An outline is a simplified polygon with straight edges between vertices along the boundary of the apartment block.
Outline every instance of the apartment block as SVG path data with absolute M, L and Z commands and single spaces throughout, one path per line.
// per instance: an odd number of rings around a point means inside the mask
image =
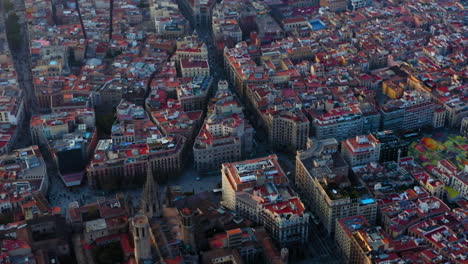
M 432 168 L 432 174 L 436 176 L 440 180 L 447 186 L 454 189 L 457 197 L 465 197 L 468 193 L 468 173 L 466 170 L 462 170 L 456 166 L 455 166 L 453 162 L 447 159 L 439 160 L 436 167 Z
M 421 239 L 426 243 L 441 256 L 434 257 L 432 261 L 434 262 L 445 259 L 446 261 L 454 263 L 462 263 L 466 261 L 465 256 L 466 250 L 466 246 L 462 237 L 463 236 L 459 228 L 462 225 L 459 218 L 456 213 L 446 213 L 439 216 L 429 218 L 411 227 L 408 232 L 409 234 L 414 236 L 419 239 Z
M 180 80 L 180 85 L 176 87 L 176 91 L 178 100 L 183 107 L 184 111 L 188 111 L 205 110 L 208 101 L 208 97 L 211 93 L 213 78 L 209 76 L 209 74 L 204 73 L 202 74 L 196 75 L 192 78 L 186 78 L 191 81 L 184 82 Z
M 180 66 L 181 76 L 184 77 L 207 76 L 208 76 L 210 72 L 210 68 L 207 60 L 194 60 L 190 58 L 191 59 L 181 59 L 180 62 Z
M 184 158 L 182 154 L 185 147 L 185 138 L 181 136 L 171 136 L 154 139 L 148 143 L 134 143 L 123 145 L 114 145 L 111 140 L 100 140 L 97 144 L 94 156 L 87 167 L 88 184 L 93 188 L 98 189 L 114 189 L 120 186 L 130 185 L 143 179 L 146 174 L 147 164 L 150 161 L 152 170 L 158 177 L 157 182 L 166 182 L 170 176 L 178 175 L 184 166 Z
M 186 36 L 176 41 L 176 53 L 171 57 L 171 61 L 178 61 L 182 59 L 204 60 L 208 60 L 208 50 L 206 44 L 200 40 L 197 35 L 193 35 L 189 36 Z
M 437 107 L 436 107 L 434 111 L 433 124 L 433 128 L 444 128 L 447 120 L 447 112 L 443 107 L 439 106 Z
M 353 239 L 353 233 L 361 229 L 371 227 L 363 215 L 358 215 L 345 218 L 339 219 L 336 223 L 335 241 L 337 244 L 339 252 L 343 259 L 343 263 L 357 263 L 358 256 Z
M 37 145 L 34 145 L 29 147 L 15 150 L 8 154 L 0 156 L 0 168 L 2 179 L 0 184 L 7 183 L 18 186 L 16 187 L 31 191 L 39 191 L 46 196 L 49 184 L 49 180 L 45 161 Z M 8 209 L 4 206 L 0 206 L 3 210 Z
M 3 95 L 4 96 L 0 96 L 0 123 L 8 123 L 14 125 L 21 125 L 24 115 L 24 103 L 22 97 L 11 96 L 7 96 Z
M 446 199 L 446 184 L 441 180 L 435 177 L 436 173 L 430 171 L 426 171 L 425 169 L 415 162 L 414 158 L 412 156 L 400 159 L 399 164 L 401 168 L 410 173 L 413 178 L 430 194 L 440 199 Z M 431 173 L 432 175 L 428 174 Z
M 97 132 L 95 128 L 95 116 L 94 109 L 83 108 L 68 112 L 67 111 L 41 115 L 36 115 L 31 118 L 30 127 L 33 142 L 46 148 L 48 153 L 54 161 L 59 171 L 59 175 L 66 186 L 68 187 L 80 185 L 84 177 L 84 171 L 87 163 L 93 152 L 97 142 Z
M 281 148 L 285 148 L 294 151 L 306 148 L 306 144 L 309 133 L 310 125 L 309 121 L 301 111 L 291 109 L 277 110 L 272 109 L 271 111 L 267 111 L 264 116 L 264 121 L 266 126 L 270 144 L 274 147 Z
M 371 4 L 371 0 L 350 0 L 349 7 L 350 10 L 355 10 L 369 6 Z
M 363 135 L 348 139 L 343 141 L 341 145 L 343 158 L 346 160 L 349 166 L 353 167 L 361 165 L 365 165 L 369 163 L 378 161 L 380 159 L 381 143 L 374 135 L 370 134 L 371 135 Z
M 254 221 L 265 226 L 265 228 L 280 245 L 280 247 L 288 247 L 297 246 L 306 242 L 308 235 L 309 216 L 304 206 L 299 198 L 288 185 L 288 179 L 278 163 L 278 159 L 276 155 L 271 155 L 267 157 L 232 163 L 226 163 L 222 165 L 222 170 L 223 202 L 225 206 Z
M 377 214 L 377 202 L 370 195 L 364 186 L 352 186 L 348 176 L 348 165 L 337 151 L 338 147 L 337 141 L 333 139 L 311 142 L 307 150 L 298 152 L 296 158 L 296 167 L 295 184 L 308 209 L 315 215 L 324 226 L 327 232 L 331 234 L 335 232 L 335 224 L 338 219 L 356 215 L 364 215 L 369 223 L 375 223 Z
M 352 168 L 353 174 L 361 184 L 367 187 L 372 194 L 373 198 L 377 199 L 387 199 L 387 198 L 395 195 L 399 195 L 398 190 L 409 188 L 415 185 L 416 181 L 412 175 L 397 163 L 393 161 L 385 162 L 386 163 L 371 162 L 365 165 L 357 166 Z
M 320 6 L 323 7 L 328 7 L 330 11 L 337 12 L 339 12 L 346 11 L 348 7 L 348 1 L 344 0 L 320 0 Z
M 250 54 L 249 55 L 247 43 L 243 42 L 236 44 L 235 48 L 229 49 L 225 49 L 224 54 L 224 68 L 226 69 L 229 79 L 236 89 L 237 89 L 241 96 L 245 96 L 246 92 L 246 87 L 251 84 L 252 85 L 258 85 L 265 84 L 269 82 L 269 77 L 265 73 L 265 69 L 261 66 L 257 66 L 257 65 Z
M 217 234 L 209 239 L 210 249 L 215 251 L 220 248 L 236 249 L 240 255 L 245 264 L 265 263 L 274 264 L 281 264 L 286 263 L 288 254 L 281 254 L 274 244 L 272 239 L 263 227 L 258 228 L 239 228 L 227 230 L 223 233 Z
M 468 113 L 467 107 L 466 103 L 464 103 L 460 101 L 454 101 L 446 104 L 445 107 L 448 113 L 448 124 L 453 127 L 454 127 L 458 126 L 461 122 L 461 121 Z
M 372 226 L 367 228 L 359 229 L 352 233 L 352 256 L 357 256 L 347 263 L 356 263 L 354 264 L 364 263 L 368 264 L 373 263 L 385 263 L 385 261 L 391 261 L 399 258 L 392 254 L 379 254 L 379 251 L 384 252 L 391 252 L 392 241 L 388 234 L 379 226 Z
M 313 134 L 317 139 L 334 138 L 338 140 L 344 140 L 353 137 L 362 133 L 363 125 L 363 117 L 358 105 L 353 105 L 355 106 L 344 107 L 325 110 L 307 109 L 307 112 L 312 120 L 311 122 Z
M 244 119 L 243 109 L 236 100 L 235 96 L 229 90 L 227 81 L 220 81 L 218 84 L 218 89 L 208 108 L 208 113 L 204 123 L 196 139 L 193 147 L 194 159 L 197 170 L 202 171 L 211 171 L 220 169 L 222 163 L 238 161 L 252 151 L 253 147 L 253 138 L 254 128 Z
M 298 110 L 301 106 L 300 100 L 295 93 L 283 91 L 273 84 L 270 85 L 248 85 L 246 91 L 246 95 L 250 101 L 251 105 L 256 109 L 258 122 L 257 123 L 263 125 L 267 133 L 270 145 L 276 148 L 282 148 L 292 152 L 301 149 L 305 149 L 310 129 L 310 122 L 302 111 Z
M 381 143 L 379 161 L 382 162 L 393 161 L 397 161 L 401 158 L 408 156 L 408 148 L 410 143 L 400 138 L 392 131 L 385 130 L 383 131 L 373 133 L 374 137 Z
M 444 214 L 450 211 L 450 208 L 441 200 L 433 196 L 426 196 L 409 201 L 408 199 L 403 199 L 392 203 L 379 205 L 379 209 L 381 214 L 381 224 L 387 233 L 394 238 L 405 234 L 408 232 L 408 228 L 428 218 Z M 416 186 L 415 188 L 420 188 Z
M 429 93 L 422 91 L 405 91 L 401 99 L 388 101 L 382 108 L 383 122 L 383 129 L 388 130 L 407 130 L 418 129 L 427 126 L 432 126 L 433 124 L 434 112 L 437 106 L 432 102 L 432 98 Z
M 461 124 L 460 133 L 460 134 L 466 138 L 468 138 L 468 117 L 464 117 L 462 120 Z

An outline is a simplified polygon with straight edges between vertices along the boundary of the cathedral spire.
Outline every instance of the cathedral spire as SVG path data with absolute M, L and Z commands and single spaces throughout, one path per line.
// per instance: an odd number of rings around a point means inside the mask
M 144 213 L 150 218 L 155 217 L 160 217 L 162 214 L 162 203 L 161 199 L 162 199 L 159 186 L 155 180 L 152 171 L 151 162 L 148 161 L 147 166 L 147 171 L 146 182 L 143 191 L 141 199 L 141 208 Z

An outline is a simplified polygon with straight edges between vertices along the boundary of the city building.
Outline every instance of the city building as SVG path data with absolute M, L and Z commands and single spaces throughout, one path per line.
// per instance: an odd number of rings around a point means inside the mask
M 384 104 L 381 109 L 382 115 L 383 129 L 388 130 L 405 130 L 403 131 L 422 128 L 426 126 L 433 126 L 434 113 L 436 106 L 430 94 L 424 91 L 405 91 L 402 97 L 396 100 L 391 100 Z
M 74 131 L 76 126 L 82 124 L 92 129 L 95 125 L 95 115 L 93 109 L 86 108 L 70 112 L 64 112 L 33 116 L 31 119 L 31 133 L 33 141 L 37 144 L 47 145 L 48 141 L 61 138 L 63 135 Z
M 134 247 L 133 251 L 136 263 L 146 263 L 150 262 L 167 263 L 182 263 L 180 262 L 193 263 L 194 258 L 186 252 L 182 254 L 181 249 L 184 247 L 181 233 L 181 222 L 179 222 L 176 208 L 163 208 L 163 197 L 160 189 L 154 178 L 153 172 L 151 168 L 151 163 L 147 161 L 147 173 L 146 180 L 141 197 L 141 201 L 139 210 L 130 220 L 129 230 L 132 237 Z
M 412 156 L 400 159 L 399 164 L 406 171 L 410 173 L 414 179 L 418 182 L 420 186 L 424 187 L 425 190 L 432 195 L 440 199 L 446 199 L 446 186 L 444 182 L 439 179 L 434 177 L 435 174 L 431 175 L 419 165 L 415 162 Z
M 258 262 L 275 264 L 285 263 L 277 248 L 274 246 L 273 241 L 264 228 L 260 227 L 261 228 L 242 228 L 232 229 L 215 235 L 209 239 L 210 249 L 214 250 L 222 248 L 236 249 L 243 261 L 247 264 L 260 263 Z
M 406 171 L 399 163 L 392 161 L 383 163 L 379 163 L 374 161 L 364 165 L 356 166 L 352 168 L 353 174 L 360 182 L 362 184 L 367 187 L 375 199 L 386 199 L 384 198 L 397 194 L 398 196 L 398 190 L 412 188 L 416 183 L 416 181 L 410 172 Z
M 151 118 L 161 131 L 164 135 L 171 136 L 176 136 L 184 137 L 187 141 L 187 145 L 191 145 L 202 122 L 203 111 L 201 110 L 189 111 L 185 112 L 179 102 L 170 101 L 169 99 L 167 108 L 156 111 L 151 111 Z
M 246 91 L 246 95 L 250 101 L 251 106 L 256 110 L 257 125 L 264 127 L 266 131 L 270 145 L 275 148 L 294 152 L 295 150 L 305 149 L 310 129 L 310 122 L 302 111 L 298 110 L 301 108 L 301 101 L 293 90 L 284 90 L 272 83 L 263 85 L 248 85 Z
M 193 148 L 195 166 L 197 170 L 203 172 L 219 170 L 222 163 L 239 161 L 253 150 L 253 127 L 244 119 L 243 109 L 236 100 L 233 94 L 229 90 L 227 81 L 219 81 L 218 85 L 218 89 L 208 108 L 208 113 L 204 123 L 196 139 Z
M 205 110 L 207 105 L 208 97 L 211 93 L 213 83 L 213 78 L 208 76 L 208 74 L 199 74 L 201 75 L 196 75 L 192 78 L 186 78 L 192 80 L 186 83 L 181 82 L 179 86 L 177 86 L 176 91 L 178 100 L 182 106 L 185 111 L 190 111 Z
M 233 49 L 224 49 L 224 68 L 226 69 L 229 80 L 234 86 L 243 98 L 246 94 L 246 89 L 249 84 L 258 85 L 266 84 L 270 81 L 267 75 L 266 75 L 263 67 L 256 64 L 252 57 L 249 53 L 247 43 L 242 42 L 237 44 Z
M 462 238 L 461 230 L 464 230 L 460 221 L 459 221 L 454 213 L 445 213 L 445 214 L 427 219 L 416 224 L 409 229 L 408 233 L 418 238 L 422 239 L 434 250 L 442 256 L 449 260 L 449 262 L 456 263 L 461 263 L 466 262 L 466 245 Z
M 346 11 L 348 7 L 348 1 L 342 0 L 320 0 L 320 6 L 323 7 L 327 7 L 330 11 L 335 12 L 339 12 Z
M 350 10 L 355 10 L 369 6 L 372 3 L 371 0 L 350 0 L 349 7 Z
M 177 62 L 183 59 L 191 59 L 197 61 L 206 61 L 208 58 L 208 50 L 206 44 L 199 39 L 195 32 L 192 36 L 186 36 L 176 41 L 176 50 L 175 54 L 171 57 L 171 61 L 175 61 Z
M 459 196 L 460 197 L 466 197 L 468 194 L 468 173 L 466 170 L 462 170 L 454 164 L 452 160 L 446 159 L 442 159 L 444 160 L 439 160 L 437 166 L 433 168 L 431 172 L 434 175 L 446 185 L 454 190 L 456 194 L 454 198 Z
M 310 128 L 310 122 L 301 111 L 290 109 L 283 109 L 279 108 L 274 108 L 267 112 L 263 115 L 269 139 L 270 144 L 274 147 L 281 149 L 285 149 L 293 151 L 305 149 Z
M 92 188 L 105 189 L 113 189 L 132 184 L 143 179 L 146 174 L 147 167 L 145 163 L 150 162 L 152 167 L 153 173 L 158 176 L 157 182 L 166 182 L 170 176 L 178 175 L 184 166 L 183 151 L 185 144 L 185 138 L 180 136 L 166 137 L 157 138 L 148 143 L 132 143 L 125 145 L 114 145 L 111 140 L 100 140 L 97 145 L 94 155 L 86 169 L 88 179 L 88 183 Z
M 467 103 L 462 100 L 458 97 L 454 97 L 445 102 L 444 101 L 444 106 L 447 112 L 447 125 L 451 127 L 458 127 L 462 121 L 463 118 L 467 116 L 468 112 L 468 110 Z
M 73 237 L 74 249 L 78 254 L 77 261 L 88 262 L 96 258 L 92 253 L 98 251 L 110 243 L 121 248 L 124 259 L 129 259 L 133 254 L 133 248 L 128 234 L 130 219 L 133 209 L 130 200 L 122 193 L 117 193 L 115 197 L 103 198 L 98 198 L 96 202 L 80 205 L 78 201 L 71 202 L 68 206 L 67 223 L 74 233 Z
M 348 263 L 385 263 L 385 261 L 391 261 L 398 258 L 394 255 L 390 254 L 380 254 L 379 250 L 380 251 L 388 251 L 392 245 L 392 241 L 388 234 L 379 226 L 376 226 L 358 230 L 352 234 L 353 238 L 353 255 L 355 254 L 357 256 Z
M 285 184 L 289 181 L 278 163 L 278 159 L 276 155 L 272 155 L 265 157 L 252 160 L 223 164 L 221 171 L 222 172 L 223 196 L 223 204 L 234 211 L 236 207 L 236 192 L 243 190 L 241 189 L 253 188 L 258 184 L 262 184 L 268 182 L 272 182 L 275 184 Z M 247 172 L 253 172 L 260 169 L 259 173 L 255 173 L 251 175 Z M 245 179 L 241 178 L 247 176 Z
M 381 115 L 382 128 L 385 130 L 399 131 L 402 130 L 403 119 L 404 113 L 404 109 L 387 107 L 387 105 L 384 105 L 381 109 Z
M 441 200 L 433 196 L 428 196 L 420 198 L 411 201 L 404 198 L 395 202 L 379 206 L 379 210 L 381 215 L 381 224 L 387 233 L 394 238 L 405 234 L 408 232 L 408 228 L 428 218 L 444 214 L 450 211 L 450 208 Z M 420 188 L 416 186 L 415 188 Z
M 181 77 L 186 77 L 207 76 L 210 74 L 210 69 L 209 64 L 207 60 L 195 60 L 191 58 L 187 59 L 181 59 L 179 64 L 180 66 Z
M 154 22 L 157 34 L 163 37 L 172 39 L 176 39 L 180 37 L 184 37 L 186 33 L 190 31 L 190 26 L 189 22 L 182 14 L 176 1 L 172 0 L 161 1 L 154 0 L 149 1 L 150 17 Z
M 447 116 L 447 112 L 444 108 L 440 107 L 437 107 L 434 112 L 433 123 L 433 128 L 441 128 L 445 127 Z
M 128 221 L 127 217 L 131 212 L 132 208 L 127 199 L 122 193 L 118 193 L 113 198 L 99 199 L 95 202 L 79 206 L 81 205 L 77 202 L 72 202 L 68 207 L 68 221 L 74 232 L 82 232 L 87 244 L 89 244 L 101 237 L 116 234 L 125 229 L 128 225 Z M 106 234 L 99 232 L 105 229 Z
M 341 263 L 351 263 L 355 264 L 368 263 L 394 263 L 410 261 L 420 263 L 443 263 L 447 260 L 438 252 L 429 248 L 428 243 L 426 243 L 419 238 L 414 236 L 407 236 L 397 239 L 393 239 L 379 226 L 372 226 L 368 224 L 363 216 L 354 216 L 348 218 L 340 219 L 337 223 L 335 239 L 343 258 Z
M 309 216 L 304 206 L 299 198 L 288 185 L 288 179 L 278 163 L 278 159 L 276 155 L 271 155 L 266 157 L 250 160 L 232 163 L 226 163 L 222 165 L 222 170 L 223 204 L 228 208 L 233 210 L 257 223 L 264 225 L 266 229 L 279 244 L 281 248 L 285 247 L 296 250 L 301 250 L 296 247 L 306 242 L 308 237 Z
M 91 157 L 97 142 L 97 132 L 95 128 L 95 115 L 93 109 L 81 109 L 70 112 L 64 112 L 33 116 L 31 120 L 31 131 L 33 142 L 45 147 L 59 170 L 59 174 L 65 186 L 70 187 L 79 186 L 82 182 L 85 176 L 85 169 L 89 159 Z
M 24 103 L 22 97 L 11 96 L 7 96 L 3 95 L 4 96 L 0 96 L 0 123 L 8 123 L 14 125 L 20 125 L 24 117 Z
M 0 124 L 0 155 L 6 154 L 10 152 L 14 147 L 14 145 L 17 139 L 19 130 L 18 127 L 10 124 Z
M 402 98 L 405 87 L 405 82 L 401 80 L 398 80 L 401 82 L 394 82 L 391 80 L 387 80 L 389 81 L 384 81 L 382 84 L 382 92 L 386 95 L 392 99 L 397 99 Z
M 215 16 L 213 16 L 212 22 L 213 34 L 215 39 L 218 40 L 223 40 L 227 37 L 231 42 L 236 44 L 242 40 L 242 33 L 241 29 L 237 20 L 237 18 L 225 19 L 219 18 Z
M 395 161 L 398 162 L 400 158 L 407 157 L 408 153 L 409 142 L 402 139 L 392 131 L 384 130 L 385 131 L 376 132 L 372 133 L 375 138 L 381 143 L 380 150 L 379 162 Z
M 39 185 L 41 180 L 29 180 L 15 181 L 4 181 L 0 182 L 0 215 L 2 218 L 11 219 L 11 223 L 26 220 L 31 220 L 40 218 L 44 216 L 60 213 L 60 209 L 51 208 L 44 194 L 39 191 Z
M 258 31 L 258 37 L 261 41 L 263 43 L 269 43 L 275 40 L 277 40 L 282 39 L 285 35 L 284 31 L 283 30 L 279 24 L 273 17 L 273 16 L 266 12 L 264 12 L 256 16 L 256 23 Z
M 155 137 L 162 137 L 162 135 L 155 125 L 150 121 L 148 115 L 143 107 L 129 102 L 122 98 L 116 109 L 116 119 L 111 129 L 111 135 L 112 143 L 117 145 L 131 143 L 146 143 L 148 138 Z
M 221 248 L 219 249 L 213 250 L 206 252 L 204 252 L 202 258 L 204 263 L 210 264 L 225 263 L 240 264 L 244 264 L 244 262 L 241 257 L 239 253 L 236 249 L 226 248 L 228 249 Z
M 466 8 L 463 1 L 449 0 L 374 1 L 368 0 L 61 0 L 0 0 L 0 87 L 0 264 L 118 263 L 196 264 L 200 262 L 213 263 L 283 264 L 291 261 L 304 263 L 409 264 L 467 264 L 468 167 L 466 163 L 467 97 Z M 297 151 L 295 171 L 285 155 L 250 159 L 272 149 L 288 153 Z M 144 186 L 141 195 L 132 192 L 104 198 L 107 191 Z M 216 95 L 211 83 L 226 74 L 218 63 L 223 63 L 230 83 L 222 81 Z M 215 178 L 201 177 L 201 173 L 221 170 L 221 191 Z M 171 182 L 185 170 L 179 186 L 159 187 L 158 183 Z M 7 34 L 17 14 L 21 34 Z M 433 130 L 434 134 L 412 143 L 404 141 Z M 79 187 L 86 172 L 91 189 Z M 94 108 L 99 111 L 99 143 Z M 9 47 L 18 37 L 27 43 Z M 253 141 L 253 127 L 259 128 L 257 140 Z M 53 178 L 57 171 L 65 187 Z M 237 91 L 237 99 L 228 89 L 228 85 Z M 293 190 L 287 176 L 295 177 Z M 447 133 L 460 130 L 462 136 Z M 286 173 L 278 164 L 289 167 Z
M 460 134 L 466 138 L 468 138 L 468 117 L 464 117 L 462 121 L 460 130 Z
M 117 107 L 120 102 L 124 98 L 132 96 L 137 96 L 138 93 L 140 93 L 132 83 L 125 79 L 112 79 L 104 84 L 103 86 L 92 94 L 92 102 L 94 106 L 98 106 Z
M 49 179 L 46 164 L 37 144 L 29 147 L 20 149 L 13 150 L 11 153 L 0 156 L 0 178 L 2 184 L 6 184 L 15 185 L 19 188 L 23 188 L 30 191 L 38 191 L 45 195 L 47 194 L 49 183 Z
M 363 215 L 369 223 L 375 223 L 377 215 L 377 204 L 375 199 L 371 198 L 366 188 L 360 185 L 352 186 L 348 176 L 348 165 L 338 152 L 338 142 L 332 138 L 327 140 L 319 140 L 310 142 L 307 150 L 298 152 L 296 158 L 296 165 L 295 184 L 301 196 L 306 203 L 307 207 L 322 224 L 328 233 L 331 234 L 335 232 L 335 224 L 338 219 L 356 215 Z
M 357 248 L 355 248 L 355 241 L 353 241 L 353 233 L 360 229 L 366 228 L 370 226 L 366 219 L 361 214 L 356 216 L 352 216 L 345 218 L 340 219 L 336 222 L 335 235 L 335 241 L 341 254 L 343 259 L 343 263 L 357 263 Z
M 370 134 L 371 135 L 366 135 L 358 136 L 344 140 L 341 145 L 341 152 L 344 158 L 347 162 L 350 167 L 353 167 L 361 165 L 365 165 L 369 163 L 378 161 L 380 158 L 381 147 L 381 143 L 374 135 Z
M 10 79 L 15 77 L 15 72 L 12 68 L 12 63 L 11 59 L 7 53 L 3 54 L 6 58 L 2 58 L 2 55 L 0 51 L 0 64 L 2 68 L 0 71 L 0 79 L 6 81 L 0 82 L 0 155 L 8 153 L 12 150 L 22 127 L 25 111 L 26 113 L 23 98 L 23 91 L 17 87 L 16 79 Z M 2 59 L 5 59 L 5 63 L 2 64 Z M 0 43 L 0 50 L 2 45 L 1 43 Z M 0 37 L 0 42 L 3 41 Z M 1 31 L 0 36 L 1 37 Z
M 350 106 L 348 107 L 344 107 L 327 110 L 321 110 L 310 108 L 306 110 L 312 120 L 311 122 L 313 134 L 317 139 L 334 138 L 338 140 L 344 140 L 361 134 L 363 123 L 362 114 L 358 106 Z
M 229 230 L 240 228 L 245 228 L 253 223 L 249 220 L 244 218 L 236 214 L 232 211 L 226 210 L 220 204 L 220 195 L 211 191 L 200 192 L 190 196 L 181 197 L 182 193 L 180 187 L 175 186 L 171 186 L 166 194 L 170 195 L 167 200 L 171 206 L 175 208 L 178 221 L 177 222 L 180 226 L 180 238 L 186 246 L 191 248 L 194 251 L 206 249 L 210 247 L 209 240 L 211 236 L 206 234 L 215 234 Z M 216 233 L 211 232 L 217 229 Z M 167 208 L 164 209 L 166 213 Z

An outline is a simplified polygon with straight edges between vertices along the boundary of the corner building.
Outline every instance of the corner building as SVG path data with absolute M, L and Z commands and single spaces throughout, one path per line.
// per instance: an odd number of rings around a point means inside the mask
M 305 211 L 305 207 L 300 199 L 289 186 L 288 179 L 278 163 L 278 159 L 276 155 L 271 155 L 266 157 L 233 163 L 226 163 L 222 165 L 223 202 L 226 207 L 232 210 L 236 210 L 239 214 L 259 224 L 264 225 L 266 229 L 281 247 L 287 247 L 291 249 L 299 249 L 301 244 L 305 243 L 308 237 L 309 221 L 309 214 Z

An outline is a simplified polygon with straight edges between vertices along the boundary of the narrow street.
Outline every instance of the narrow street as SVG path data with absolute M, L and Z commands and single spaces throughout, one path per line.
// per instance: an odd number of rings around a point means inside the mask
M 29 46 L 29 38 L 28 25 L 26 17 L 25 9 L 25 5 L 24 1 L 20 0 L 12 0 L 15 6 L 15 11 L 19 18 L 21 41 L 21 45 L 18 47 L 12 48 L 12 54 L 14 61 L 16 72 L 17 72 L 19 85 L 25 94 L 25 101 L 26 105 L 25 110 L 26 114 L 25 119 L 29 121 L 32 114 L 36 113 L 37 109 L 37 102 L 34 95 L 34 89 L 32 81 L 33 81 L 31 68 L 31 58 Z

